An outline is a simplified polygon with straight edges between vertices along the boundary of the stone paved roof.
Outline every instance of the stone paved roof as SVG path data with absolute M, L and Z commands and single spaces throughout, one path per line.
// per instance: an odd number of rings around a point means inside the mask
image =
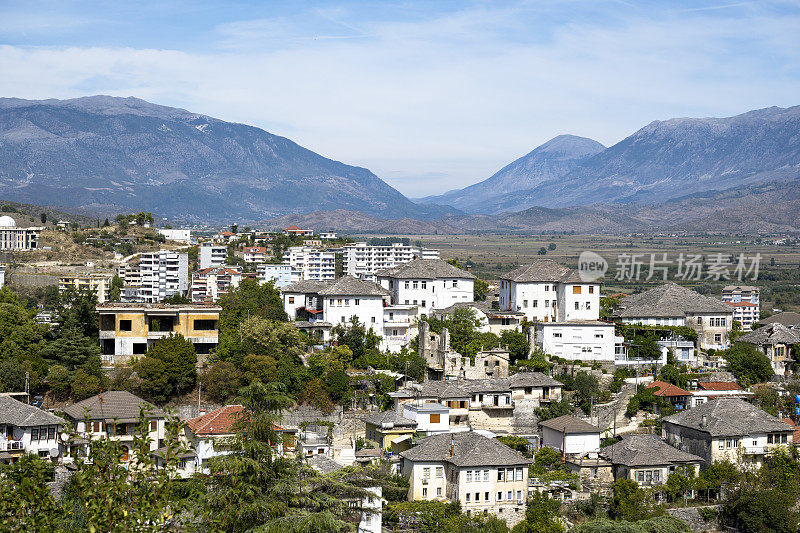
M 452 265 L 441 259 L 422 259 L 420 258 L 386 269 L 379 271 L 376 276 L 383 277 L 389 277 L 403 279 L 450 279 L 454 278 L 467 279 L 475 279 L 474 275 L 467 271 L 462 270 Z
M 737 341 L 757 345 L 794 344 L 800 343 L 800 332 L 793 330 L 778 322 L 774 322 L 762 327 L 747 334 L 737 339 Z
M 678 463 L 690 463 L 703 461 L 700 457 L 677 449 L 664 442 L 660 437 L 650 434 L 632 434 L 623 437 L 623 440 L 600 450 L 600 455 L 615 464 L 621 464 L 629 467 L 656 466 Z
M 753 405 L 741 399 L 724 397 L 714 399 L 693 408 L 664 418 L 664 422 L 705 432 L 714 437 L 740 436 L 760 433 L 791 430 L 792 428 L 777 418 L 772 416 Z M 705 415 L 707 424 L 703 425 L 703 415 Z
M 0 395 L 0 424 L 8 424 L 19 427 L 26 427 L 44 425 L 64 425 L 64 420 L 46 411 L 19 401 L 9 396 L 4 395 Z
M 438 381 L 427 381 L 419 385 L 419 397 L 430 397 L 434 396 L 442 399 L 471 397 L 474 393 L 492 392 L 504 392 L 509 391 L 513 388 L 536 387 L 561 387 L 562 383 L 540 372 L 519 372 L 506 378 L 469 379 Z
M 374 296 L 390 296 L 389 292 L 376 283 L 368 281 L 364 281 L 349 275 L 340 278 L 326 287 L 318 291 L 319 294 L 328 296 L 335 295 Z
M 141 404 L 149 411 L 148 418 L 161 418 L 165 416 L 164 412 L 146 401 L 126 391 L 108 391 L 66 407 L 63 410 L 65 414 L 74 420 L 83 420 L 87 415 L 90 420 L 109 420 L 116 419 L 121 421 L 125 420 L 133 422 L 138 420 Z
M 290 284 L 282 288 L 280 292 L 287 293 L 316 293 L 328 287 L 331 283 L 330 281 L 306 280 L 301 280 Z
M 601 433 L 601 429 L 574 416 L 570 415 L 564 415 L 553 419 L 543 421 L 539 423 L 540 426 L 550 428 L 565 434 L 572 434 Z
M 414 428 L 418 424 L 414 421 L 404 417 L 399 410 L 390 410 L 373 414 L 364 418 L 365 421 L 379 427 L 383 424 L 388 423 L 392 423 L 396 427 L 405 427 Z
M 463 432 L 435 435 L 424 439 L 411 449 L 401 452 L 403 458 L 414 461 L 448 462 L 458 467 L 483 466 L 510 466 L 531 464 L 532 460 L 498 441 L 473 432 Z
M 517 282 L 550 282 L 573 283 L 581 283 L 582 281 L 577 271 L 556 262 L 550 259 L 538 259 L 529 264 L 523 265 L 513 270 L 506 274 L 500 276 L 501 279 Z
M 324 475 L 340 470 L 345 466 L 324 455 L 318 454 L 319 455 L 314 455 L 305 459 L 307 464 L 315 470 Z
M 800 325 L 800 313 L 792 312 L 781 312 L 764 319 L 758 320 L 762 324 L 780 323 L 788 327 L 795 327 Z
M 733 314 L 732 308 L 723 302 L 700 294 L 696 292 L 673 283 L 667 283 L 644 292 L 626 297 L 620 303 L 621 311 L 617 314 L 621 317 L 684 317 L 689 314 L 704 313 Z

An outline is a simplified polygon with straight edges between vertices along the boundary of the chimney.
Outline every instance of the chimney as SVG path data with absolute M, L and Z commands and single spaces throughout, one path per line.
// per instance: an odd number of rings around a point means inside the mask
M 700 427 L 704 429 L 707 425 L 707 415 L 702 415 Z

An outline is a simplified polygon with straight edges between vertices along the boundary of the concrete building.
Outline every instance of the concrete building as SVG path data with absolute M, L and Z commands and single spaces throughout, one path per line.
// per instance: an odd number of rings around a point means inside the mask
M 793 441 L 793 427 L 761 410 L 757 407 L 739 398 L 720 397 L 704 403 L 694 408 L 663 418 L 663 432 L 666 442 L 678 449 L 697 455 L 708 465 L 716 461 L 728 460 L 742 467 L 750 466 L 759 467 L 768 453 L 781 446 L 791 446 Z
M 536 345 L 548 354 L 571 360 L 610 362 L 615 362 L 617 352 L 616 347 L 624 341 L 623 337 L 616 336 L 613 323 L 600 320 L 574 320 L 562 322 L 536 322 L 535 327 L 535 337 Z
M 275 287 L 280 289 L 285 287 L 302 279 L 302 271 L 295 269 L 289 264 L 271 264 L 265 263 L 257 266 L 256 275 L 257 279 L 262 283 L 273 281 Z
M 217 302 L 222 295 L 227 293 L 232 289 L 237 287 L 245 275 L 239 269 L 230 267 L 218 267 L 200 270 L 192 274 L 191 295 L 192 302 L 196 303 Z
M 794 361 L 792 357 L 792 347 L 800 342 L 800 331 L 789 328 L 779 323 L 775 322 L 762 327 L 741 337 L 737 341 L 755 345 L 757 349 L 770 359 L 774 373 L 780 376 L 786 375 Z
M 542 433 L 542 444 L 553 448 L 565 455 L 580 456 L 589 452 L 597 452 L 600 448 L 600 441 L 601 429 L 578 418 L 571 415 L 565 415 L 538 423 Z
M 664 442 L 660 437 L 650 434 L 632 434 L 623 436 L 621 441 L 600 450 L 600 456 L 611 462 L 615 481 L 622 479 L 629 479 L 635 481 L 642 487 L 656 487 L 666 483 L 670 473 L 680 468 L 690 469 L 696 476 L 703 461 L 700 456 L 677 449 Z
M 213 243 L 206 242 L 201 244 L 198 251 L 199 267 L 202 270 L 226 265 L 228 252 L 226 246 L 221 245 L 217 245 Z
M 98 303 L 104 303 L 110 301 L 111 287 L 113 276 L 109 274 L 87 274 L 59 276 L 58 293 L 63 294 L 71 289 L 78 292 L 85 291 L 89 291 L 96 295 Z
M 36 454 L 40 457 L 50 459 L 54 461 L 62 455 L 60 433 L 65 424 L 64 420 L 46 411 L 19 401 L 8 395 L 0 394 L 0 463 L 7 463 L 14 462 L 24 453 Z
M 245 247 L 243 250 L 243 258 L 245 262 L 250 263 L 264 263 L 267 259 L 267 251 L 266 247 Z
M 191 230 L 187 229 L 169 229 L 163 228 L 157 230 L 159 234 L 164 236 L 165 239 L 186 244 L 192 243 Z
M 622 299 L 616 313 L 622 322 L 629 324 L 639 324 L 653 326 L 687 326 L 697 331 L 699 348 L 704 350 L 711 349 L 726 349 L 729 345 L 728 332 L 732 329 L 733 311 L 729 305 L 673 283 L 669 283 Z
M 342 268 L 344 274 L 370 280 L 374 280 L 377 272 L 411 261 L 422 256 L 422 249 L 398 243 L 384 246 L 369 245 L 365 242 L 359 242 L 345 245 L 340 250 L 342 257 Z M 438 250 L 426 250 L 426 258 L 439 258 Z
M 284 235 L 295 235 L 307 237 L 312 237 L 314 234 L 312 230 L 302 229 L 295 225 L 292 225 L 282 230 Z
M 460 503 L 462 511 L 470 515 L 488 513 L 505 520 L 512 527 L 524 519 L 528 486 L 528 467 L 532 460 L 498 441 L 473 432 L 456 433 L 435 435 L 422 440 L 411 449 L 401 452 L 402 463 L 401 472 L 410 481 L 409 500 L 434 500 Z
M 395 353 L 399 352 L 411 342 L 418 334 L 418 310 L 417 306 L 395 305 L 383 307 L 383 320 L 384 334 L 381 345 L 382 349 Z
M 440 259 L 417 259 L 377 272 L 378 283 L 391 294 L 392 305 L 415 305 L 419 307 L 420 313 L 429 314 L 435 309 L 447 308 L 458 302 L 471 302 L 474 298 L 474 282 L 475 276 Z
M 39 240 L 40 234 L 44 227 L 29 227 L 25 228 L 17 227 L 17 223 L 11 216 L 0 216 L 0 251 L 27 251 L 34 250 L 39 248 Z
M 189 288 L 188 254 L 163 250 L 156 252 L 142 254 L 139 269 L 141 278 L 138 296 L 139 301 L 147 303 L 156 303 L 174 295 L 187 295 Z
M 335 251 L 305 246 L 293 246 L 284 252 L 283 263 L 288 264 L 295 270 L 302 272 L 302 279 L 319 281 L 334 280 L 336 276 L 336 256 Z
M 126 363 L 131 357 L 143 355 L 156 340 L 173 334 L 180 334 L 194 344 L 199 359 L 217 346 L 220 306 L 191 304 L 182 305 L 119 303 L 98 304 L 100 348 L 103 364 L 107 366 Z
M 403 412 L 402 416 L 407 419 L 413 421 L 416 425 L 416 431 L 429 436 L 431 435 L 450 432 L 450 426 L 449 407 L 436 402 L 409 402 L 402 405 Z

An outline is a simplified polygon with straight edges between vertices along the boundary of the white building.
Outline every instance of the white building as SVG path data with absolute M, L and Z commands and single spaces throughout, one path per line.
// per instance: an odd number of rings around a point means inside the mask
M 372 280 L 377 272 L 411 261 L 416 258 L 422 258 L 422 249 L 398 243 L 383 246 L 379 245 L 367 245 L 366 241 L 346 245 L 341 249 L 342 257 L 342 267 L 345 274 Z M 438 250 L 426 250 L 427 258 L 438 259 L 439 254 Z
M 43 227 L 36 227 L 18 228 L 15 220 L 9 216 L 0 216 L 0 251 L 26 251 L 38 249 L 39 237 Z
M 228 247 L 207 242 L 200 245 L 198 253 L 199 261 L 199 267 L 201 270 L 214 267 L 224 266 L 227 262 L 227 248 Z
M 574 320 L 562 322 L 539 322 L 535 324 L 537 346 L 549 354 L 570 360 L 591 361 L 604 361 L 611 362 L 615 361 L 616 346 L 622 343 L 624 339 L 615 335 L 614 323 L 598 320 Z
M 0 287 L 1 289 L 4 285 L 5 281 L 5 267 L 1 266 L 0 267 Z
M 166 298 L 177 294 L 187 295 L 189 288 L 188 254 L 163 250 L 156 252 L 142 254 L 139 269 L 141 278 L 138 296 L 139 301 L 149 303 L 159 302 Z
M 472 310 L 478 323 L 477 330 L 482 333 L 489 332 L 493 333 L 499 336 L 505 331 L 522 331 L 522 324 L 525 319 L 525 314 L 518 312 L 506 310 L 491 309 L 489 301 L 481 301 L 477 302 L 461 302 L 444 309 L 434 309 L 432 313 L 436 318 L 443 319 L 452 314 L 459 308 L 464 308 Z
M 307 280 L 331 280 L 335 279 L 336 269 L 336 257 L 334 251 L 310 247 L 296 246 L 290 248 L 284 252 L 283 263 L 288 264 L 295 270 L 302 272 L 302 279 Z
M 97 295 L 97 303 L 104 303 L 110 301 L 111 285 L 113 276 L 100 274 L 87 274 L 60 276 L 59 279 L 58 289 L 60 294 L 62 294 L 71 289 L 78 292 L 87 290 Z
M 294 268 L 289 264 L 273 264 L 265 263 L 257 266 L 256 275 L 258 280 L 262 283 L 273 281 L 275 287 L 280 289 L 298 281 L 302 278 L 302 272 Z
M 402 405 L 402 415 L 403 417 L 416 423 L 416 431 L 423 432 L 428 436 L 441 433 L 446 433 L 450 432 L 450 410 L 447 406 L 434 402 L 409 402 Z
M 417 325 L 418 313 L 418 307 L 411 305 L 391 305 L 383 308 L 383 317 L 384 335 L 381 348 L 394 353 L 398 352 L 410 343 L 413 338 L 417 336 L 418 329 Z
M 522 266 L 500 277 L 499 309 L 524 312 L 528 321 L 549 322 L 557 322 L 595 320 L 599 317 L 600 286 L 598 282 L 583 282 L 576 271 L 548 259 L 540 259 L 530 264 Z
M 474 432 L 455 433 L 434 435 L 422 440 L 414 447 L 400 453 L 402 460 L 402 475 L 410 480 L 409 500 L 428 500 L 460 502 L 462 511 L 468 514 L 490 513 L 501 519 L 505 519 L 508 525 L 513 527 L 524 518 L 528 487 L 528 469 L 531 459 L 497 441 Z
M 421 313 L 429 314 L 435 309 L 447 308 L 458 302 L 471 302 L 474 298 L 474 282 L 475 276 L 440 259 L 417 259 L 377 273 L 378 283 L 391 294 L 392 303 L 396 305 L 418 305 Z
M 319 240 L 333 240 L 337 239 L 337 235 L 335 232 L 329 231 L 331 232 L 323 232 L 319 233 L 319 237 L 318 235 Z
M 245 247 L 243 251 L 243 258 L 245 262 L 250 263 L 264 263 L 267 259 L 267 251 L 266 247 Z
M 157 230 L 159 234 L 163 235 L 167 240 L 169 240 L 186 244 L 190 244 L 192 239 L 191 236 L 191 230 L 187 229 L 166 229 L 162 228 Z
M 24 453 L 36 454 L 41 457 L 55 459 L 61 455 L 60 442 L 60 432 L 66 421 L 58 417 L 36 407 L 20 402 L 5 394 L 0 394 L 0 463 L 13 461 Z
M 754 323 L 759 321 L 760 317 L 760 290 L 757 286 L 737 285 L 732 285 L 723 287 L 721 299 L 732 307 L 734 312 L 733 319 L 741 324 L 744 331 L 750 331 Z
M 242 272 L 235 268 L 227 267 L 219 267 L 200 270 L 192 274 L 191 299 L 193 303 L 216 302 L 223 295 L 239 285 L 244 276 Z
M 748 331 L 752 330 L 753 324 L 759 321 L 760 317 L 760 305 L 758 304 L 744 301 L 742 302 L 725 302 L 733 309 L 733 320 L 740 323 L 743 331 Z
M 542 431 L 542 444 L 553 448 L 566 455 L 582 455 L 589 452 L 597 452 L 600 448 L 600 441 L 601 429 L 571 415 L 563 415 L 563 416 L 540 422 L 539 425 Z

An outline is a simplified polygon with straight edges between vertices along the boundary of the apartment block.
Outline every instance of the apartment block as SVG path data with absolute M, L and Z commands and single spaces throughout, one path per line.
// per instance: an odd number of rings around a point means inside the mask
M 256 277 L 262 283 L 273 282 L 276 288 L 283 288 L 302 279 L 302 272 L 288 264 L 265 264 L 257 265 Z
M 198 303 L 211 302 L 216 302 L 220 297 L 239 285 L 244 276 L 240 270 L 229 267 L 218 267 L 196 271 L 192 276 L 191 296 L 192 302 Z
M 60 276 L 59 281 L 58 288 L 60 295 L 71 289 L 79 292 L 87 290 L 93 293 L 97 296 L 97 303 L 103 303 L 110 301 L 111 283 L 113 276 L 109 275 L 95 274 L 90 274 Z
M 152 303 L 159 302 L 168 297 L 176 294 L 187 295 L 189 288 L 188 254 L 161 250 L 157 252 L 142 254 L 139 269 L 141 278 L 138 296 L 139 301 Z
M 290 247 L 284 254 L 283 263 L 288 264 L 294 269 L 302 272 L 302 279 L 319 281 L 330 280 L 334 280 L 336 271 L 336 256 L 335 251 L 311 247 L 298 246 Z
M 423 257 L 421 249 L 399 243 L 383 246 L 368 245 L 365 241 L 346 245 L 341 249 L 342 257 L 342 267 L 345 274 L 370 280 L 374 280 L 376 273 L 382 270 L 391 268 L 414 259 Z M 439 254 L 438 250 L 425 250 L 427 259 L 439 259 Z
M 227 260 L 227 247 L 223 245 L 219 245 L 211 243 L 202 243 L 198 249 L 199 266 L 200 270 L 204 269 L 222 266 L 226 264 Z

